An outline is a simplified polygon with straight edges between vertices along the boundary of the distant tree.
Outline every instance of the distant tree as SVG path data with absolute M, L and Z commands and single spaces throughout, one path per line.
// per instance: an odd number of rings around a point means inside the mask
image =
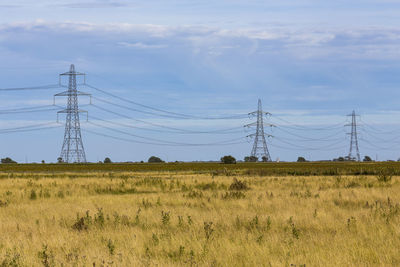
M 297 160 L 297 162 L 306 162 L 307 161 L 304 157 L 300 156 L 299 156 Z
M 262 162 L 268 162 L 269 161 L 267 157 L 265 156 L 262 157 Z
M 160 163 L 164 162 L 164 161 L 160 159 L 161 158 L 155 156 L 151 156 L 148 160 L 148 163 Z
M 345 161 L 345 158 L 343 157 L 338 157 L 337 161 Z
M 222 157 L 221 158 L 221 162 L 225 164 L 236 164 L 236 160 L 233 156 L 229 155 Z
M 104 160 L 104 163 L 112 163 L 111 159 L 108 157 L 107 156 Z
M 62 157 L 58 157 L 57 159 L 57 163 L 63 163 L 63 161 Z
M 40 161 L 43 163 L 41 164 L 45 164 L 45 160 Z
M 1 163 L 5 164 L 16 163 L 17 163 L 17 162 L 8 157 L 1 159 Z
M 258 157 L 254 156 L 246 156 L 244 159 L 245 162 L 257 162 L 258 161 Z
M 365 156 L 363 160 L 365 162 L 371 162 L 372 161 L 371 157 L 367 156 Z

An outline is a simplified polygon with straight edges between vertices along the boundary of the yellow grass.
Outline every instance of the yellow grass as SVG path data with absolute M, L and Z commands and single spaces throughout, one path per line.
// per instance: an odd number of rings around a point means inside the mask
M 397 176 L 388 182 L 379 182 L 375 176 L 295 177 L 232 177 L 178 172 L 114 173 L 62 173 L 12 174 L 0 180 L 0 266 L 223 266 L 344 266 L 400 266 L 400 181 Z M 241 191 L 229 190 L 234 178 L 245 181 L 251 189 Z

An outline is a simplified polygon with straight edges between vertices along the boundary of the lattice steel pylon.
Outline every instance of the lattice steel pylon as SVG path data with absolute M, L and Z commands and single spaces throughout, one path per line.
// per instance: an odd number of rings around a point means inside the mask
M 247 136 L 248 137 L 254 137 L 254 142 L 251 153 L 251 157 L 257 157 L 257 159 L 261 159 L 264 161 L 272 161 L 268 148 L 265 136 L 270 137 L 273 135 L 265 134 L 264 129 L 264 115 L 270 115 L 270 112 L 263 112 L 261 100 L 259 98 L 258 103 L 258 110 L 250 113 L 249 112 L 249 116 L 257 116 L 257 121 L 250 124 L 244 126 L 249 127 L 256 126 L 256 132 Z M 273 126 L 275 125 L 269 124 L 265 124 L 269 126 Z
M 54 95 L 54 97 L 61 96 L 67 96 L 68 98 L 67 105 L 66 109 L 57 112 L 57 119 L 59 113 L 66 113 L 66 117 L 64 139 L 60 156 L 63 162 L 70 163 L 82 163 L 86 162 L 86 157 L 82 140 L 80 125 L 80 118 L 79 114 L 83 112 L 87 112 L 78 108 L 78 96 L 81 95 L 91 96 L 90 94 L 82 92 L 77 90 L 77 76 L 83 76 L 85 80 L 85 73 L 80 73 L 75 71 L 75 67 L 72 63 L 69 71 L 64 73 L 60 74 L 59 78 L 61 87 L 61 78 L 64 76 L 68 76 L 68 90 Z
M 355 160 L 359 161 L 361 160 L 359 151 L 358 140 L 357 123 L 356 116 L 357 116 L 354 110 L 353 110 L 352 114 L 347 115 L 350 116 L 351 116 L 351 123 L 349 124 L 344 125 L 347 126 L 351 126 L 351 133 L 347 133 L 351 136 L 350 141 L 350 147 L 348 157 L 349 160 L 357 159 Z M 355 152 L 355 156 L 354 154 Z

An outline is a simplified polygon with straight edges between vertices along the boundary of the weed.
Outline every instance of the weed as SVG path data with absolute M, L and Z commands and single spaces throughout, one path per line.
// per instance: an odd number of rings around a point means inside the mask
M 153 233 L 152 236 L 152 241 L 155 246 L 157 246 L 159 243 L 159 239 L 157 235 Z
M 246 183 L 236 179 L 235 177 L 232 183 L 229 187 L 229 190 L 234 190 L 238 191 L 243 190 L 248 190 L 249 188 Z
M 210 239 L 212 234 L 214 231 L 213 226 L 213 222 L 204 222 L 204 230 L 207 241 L 208 240 Z
M 0 201 L 0 207 L 5 207 L 9 204 L 8 200 L 5 201 L 1 200 Z
M 23 266 L 21 259 L 21 255 L 19 253 L 18 254 L 14 248 L 14 251 L 8 250 L 7 250 L 4 258 L 0 262 L 0 267 L 16 267 Z
M 222 194 L 222 199 L 243 199 L 247 196 L 242 192 L 238 191 L 233 191 L 235 192 L 225 192 L 225 194 Z
M 192 225 L 193 222 L 191 216 L 187 216 L 188 225 Z
M 162 224 L 165 225 L 169 225 L 170 221 L 170 212 L 166 212 L 162 211 L 161 213 L 162 219 Z
M 377 179 L 380 182 L 388 183 L 389 182 L 392 180 L 392 177 L 394 173 L 394 170 L 389 168 L 384 168 L 386 169 L 382 169 L 378 172 Z
M 295 225 L 293 221 L 293 219 L 291 216 L 288 221 L 289 225 L 291 229 L 291 231 L 293 238 L 298 239 L 299 239 L 300 231 Z
M 357 228 L 356 227 L 356 218 L 352 216 L 353 217 L 348 218 L 347 221 L 347 226 L 349 230 Z
M 94 221 L 98 226 L 103 227 L 105 223 L 105 219 L 104 214 L 102 208 L 97 208 L 97 212 L 94 217 Z
M 203 197 L 203 193 L 200 191 L 193 190 L 191 191 L 187 194 L 185 196 L 189 198 L 201 198 Z
M 178 226 L 181 226 L 179 227 L 183 226 L 183 222 L 184 224 L 183 220 L 183 216 L 178 216 Z
M 143 197 L 142 202 L 142 206 L 146 209 L 151 207 L 152 206 L 151 201 L 150 203 L 148 199 L 144 199 Z
M 58 190 L 57 197 L 60 198 L 64 198 L 65 197 L 64 192 L 60 190 L 59 192 Z
M 52 252 L 48 250 L 48 246 L 44 244 L 42 249 L 38 254 L 38 256 L 41 261 L 42 265 L 46 267 L 50 267 L 55 266 L 54 256 Z
M 79 218 L 78 218 L 76 222 L 73 224 L 72 229 L 79 231 L 88 230 L 88 226 L 85 222 L 85 218 L 83 217 Z
M 266 230 L 270 230 L 271 228 L 271 224 L 272 224 L 270 216 L 267 217 L 266 226 Z
M 36 200 L 37 199 L 37 195 L 35 190 L 33 189 L 32 188 L 30 195 L 29 199 L 30 198 L 32 200 Z
M 107 246 L 109 254 L 112 256 L 115 254 L 115 244 L 110 238 L 107 243 Z

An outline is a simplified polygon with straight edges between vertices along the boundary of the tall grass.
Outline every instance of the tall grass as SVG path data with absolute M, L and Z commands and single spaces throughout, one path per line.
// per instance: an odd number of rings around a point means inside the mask
M 86 172 L 48 172 L 36 173 L 24 172 L 2 173 L 0 184 L 0 266 L 286 266 L 399 266 L 400 228 L 400 178 L 391 172 L 376 175 L 290 176 L 258 176 L 253 173 L 243 174 L 222 173 L 152 172 Z

